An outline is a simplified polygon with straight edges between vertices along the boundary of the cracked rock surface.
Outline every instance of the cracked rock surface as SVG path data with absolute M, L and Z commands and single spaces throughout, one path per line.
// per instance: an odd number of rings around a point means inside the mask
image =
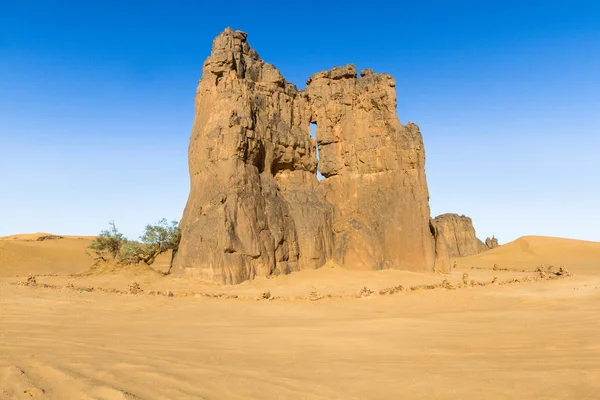
M 228 28 L 214 39 L 211 55 L 205 61 L 195 100 L 196 112 L 189 150 L 191 190 L 181 223 L 182 238 L 173 271 L 225 284 L 234 284 L 260 276 L 286 274 L 297 270 L 319 268 L 329 261 L 350 269 L 378 269 L 391 268 L 425 272 L 445 269 L 449 265 L 447 248 L 436 250 L 436 230 L 430 221 L 429 197 L 424 169 L 425 157 L 422 136 L 416 124 L 401 125 L 396 113 L 395 81 L 390 75 L 364 70 L 358 74 L 353 64 L 313 74 L 302 92 L 286 80 L 274 66 L 263 61 L 248 43 L 245 33 Z M 310 123 L 317 124 L 316 140 L 310 137 Z M 317 180 L 317 165 L 324 179 Z

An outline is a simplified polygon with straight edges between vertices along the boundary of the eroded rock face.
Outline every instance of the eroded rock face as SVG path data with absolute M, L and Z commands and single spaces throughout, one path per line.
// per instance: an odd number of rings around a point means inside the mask
M 173 268 L 208 280 L 224 283 L 237 283 L 256 277 L 290 272 L 304 268 L 317 268 L 330 258 L 333 241 L 331 225 L 331 209 L 316 178 L 315 144 L 309 133 L 309 118 L 302 95 L 270 64 L 263 62 L 246 41 L 246 34 L 228 29 L 214 40 L 211 56 L 205 61 L 196 96 L 196 113 L 189 150 L 189 164 L 191 179 L 191 191 L 181 224 L 182 238 Z
M 492 238 L 486 238 L 485 245 L 486 245 L 488 249 L 493 249 L 499 247 L 498 239 L 493 236 Z
M 424 271 L 431 270 L 434 263 L 434 247 L 429 226 L 430 212 L 428 204 L 428 193 L 424 169 L 425 159 L 422 137 L 418 127 L 413 124 L 402 126 L 396 114 L 395 80 L 389 75 L 363 70 L 358 78 L 354 65 L 349 65 L 312 75 L 304 91 L 307 96 L 312 121 L 317 124 L 317 135 L 320 157 L 320 171 L 327 179 L 321 182 L 325 189 L 327 200 L 335 206 L 333 225 L 335 234 L 334 260 L 345 267 L 355 269 L 376 269 L 391 268 Z
M 435 257 L 434 270 L 439 273 L 444 274 L 448 274 L 452 271 L 451 259 L 452 255 L 450 246 L 445 235 L 441 225 L 435 223 L 433 219 L 430 222 L 430 226 L 431 232 L 434 238 L 435 250 Z
M 453 214 L 443 214 L 433 219 L 433 224 L 438 234 L 443 237 L 448 247 L 450 257 L 464 257 L 480 253 L 484 251 L 488 250 L 487 246 L 480 240 L 476 237 L 476 233 L 471 218 L 463 215 Z
M 245 33 L 227 29 L 214 40 L 211 56 L 205 61 L 196 96 L 196 113 L 189 150 L 191 191 L 181 224 L 182 240 L 174 264 L 174 270 L 221 283 L 237 283 L 249 279 L 321 266 L 330 260 L 347 268 L 358 269 L 396 268 L 417 271 L 430 271 L 449 260 L 444 251 L 436 252 L 433 228 L 430 224 L 428 193 L 424 170 L 425 155 L 421 135 L 416 125 L 401 126 L 396 114 L 395 82 L 391 76 L 364 70 L 358 77 L 354 66 L 339 67 L 313 75 L 302 92 L 288 83 L 272 65 L 264 62 L 248 44 Z M 317 180 L 316 142 L 310 136 L 309 124 L 316 123 L 322 181 Z

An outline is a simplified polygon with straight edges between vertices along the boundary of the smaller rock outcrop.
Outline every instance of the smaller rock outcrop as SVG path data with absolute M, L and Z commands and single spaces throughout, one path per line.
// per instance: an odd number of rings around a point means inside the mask
M 488 246 L 476 237 L 476 233 L 471 218 L 463 215 L 453 214 L 442 214 L 431 221 L 435 229 L 436 237 L 440 237 L 440 241 L 444 242 L 451 257 L 465 257 L 477 254 L 482 252 L 488 250 Z
M 55 235 L 44 235 L 37 238 L 36 241 L 56 240 L 62 239 L 64 238 L 63 236 Z
M 485 243 L 486 247 L 489 249 L 493 249 L 499 247 L 498 239 L 493 236 L 491 237 L 493 238 L 486 238 Z

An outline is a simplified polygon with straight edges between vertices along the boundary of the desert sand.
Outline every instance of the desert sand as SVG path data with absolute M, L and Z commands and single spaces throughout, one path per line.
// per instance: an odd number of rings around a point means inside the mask
M 0 238 L 0 276 L 9 276 L 32 273 L 37 275 L 56 274 L 66 274 L 80 272 L 90 268 L 94 261 L 86 252 L 87 248 L 92 242 L 93 237 L 69 236 L 58 239 L 53 239 L 53 235 L 46 233 L 37 233 L 9 236 Z M 39 238 L 51 238 L 40 242 Z
M 455 259 L 451 276 L 394 271 L 350 271 L 331 266 L 226 286 L 175 277 L 144 268 L 86 273 L 93 261 L 84 253 L 91 238 L 66 237 L 62 239 L 37 241 L 35 235 L 0 239 L 0 398 L 15 399 L 289 399 L 600 399 L 600 243 L 529 236 L 473 257 Z M 539 264 L 564 265 L 573 276 L 532 281 Z M 401 285 L 405 288 L 391 295 L 378 294 L 382 289 Z M 137 294 L 125 294 L 134 280 L 143 291 Z M 464 273 L 476 282 L 460 288 Z M 425 286 L 438 285 L 446 278 L 451 289 Z M 35 274 L 36 284 L 26 285 L 29 274 Z M 166 255 L 157 264 L 163 270 L 169 259 Z M 267 290 L 273 299 L 261 299 Z M 489 284 L 495 275 L 500 284 Z

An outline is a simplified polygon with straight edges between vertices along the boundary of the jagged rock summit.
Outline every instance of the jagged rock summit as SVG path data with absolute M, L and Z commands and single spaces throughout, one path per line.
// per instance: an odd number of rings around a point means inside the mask
M 396 114 L 395 80 L 390 76 L 363 69 L 359 77 L 353 64 L 312 75 L 303 91 L 286 81 L 274 66 L 263 61 L 248 43 L 246 34 L 229 28 L 214 39 L 211 55 L 206 59 L 196 93 L 196 113 L 189 150 L 191 190 L 181 223 L 182 239 L 174 264 L 174 271 L 221 283 L 234 284 L 259 276 L 267 276 L 320 267 L 329 261 L 350 269 L 377 269 L 392 268 L 416 271 L 449 271 L 448 249 L 435 243 L 442 241 L 431 222 L 427 186 L 424 169 L 425 157 L 421 133 L 415 124 L 401 125 Z M 310 137 L 310 123 L 317 124 L 316 141 Z M 317 181 L 317 166 L 325 179 Z
M 444 239 L 448 247 L 450 257 L 464 257 L 474 255 L 488 250 L 488 246 L 476 237 L 476 232 L 473 225 L 472 219 L 464 215 L 452 214 L 443 214 L 436 217 L 433 221 L 433 223 L 439 233 Z
M 493 236 L 491 237 L 493 238 L 486 238 L 485 243 L 488 249 L 493 249 L 499 247 L 498 239 Z

